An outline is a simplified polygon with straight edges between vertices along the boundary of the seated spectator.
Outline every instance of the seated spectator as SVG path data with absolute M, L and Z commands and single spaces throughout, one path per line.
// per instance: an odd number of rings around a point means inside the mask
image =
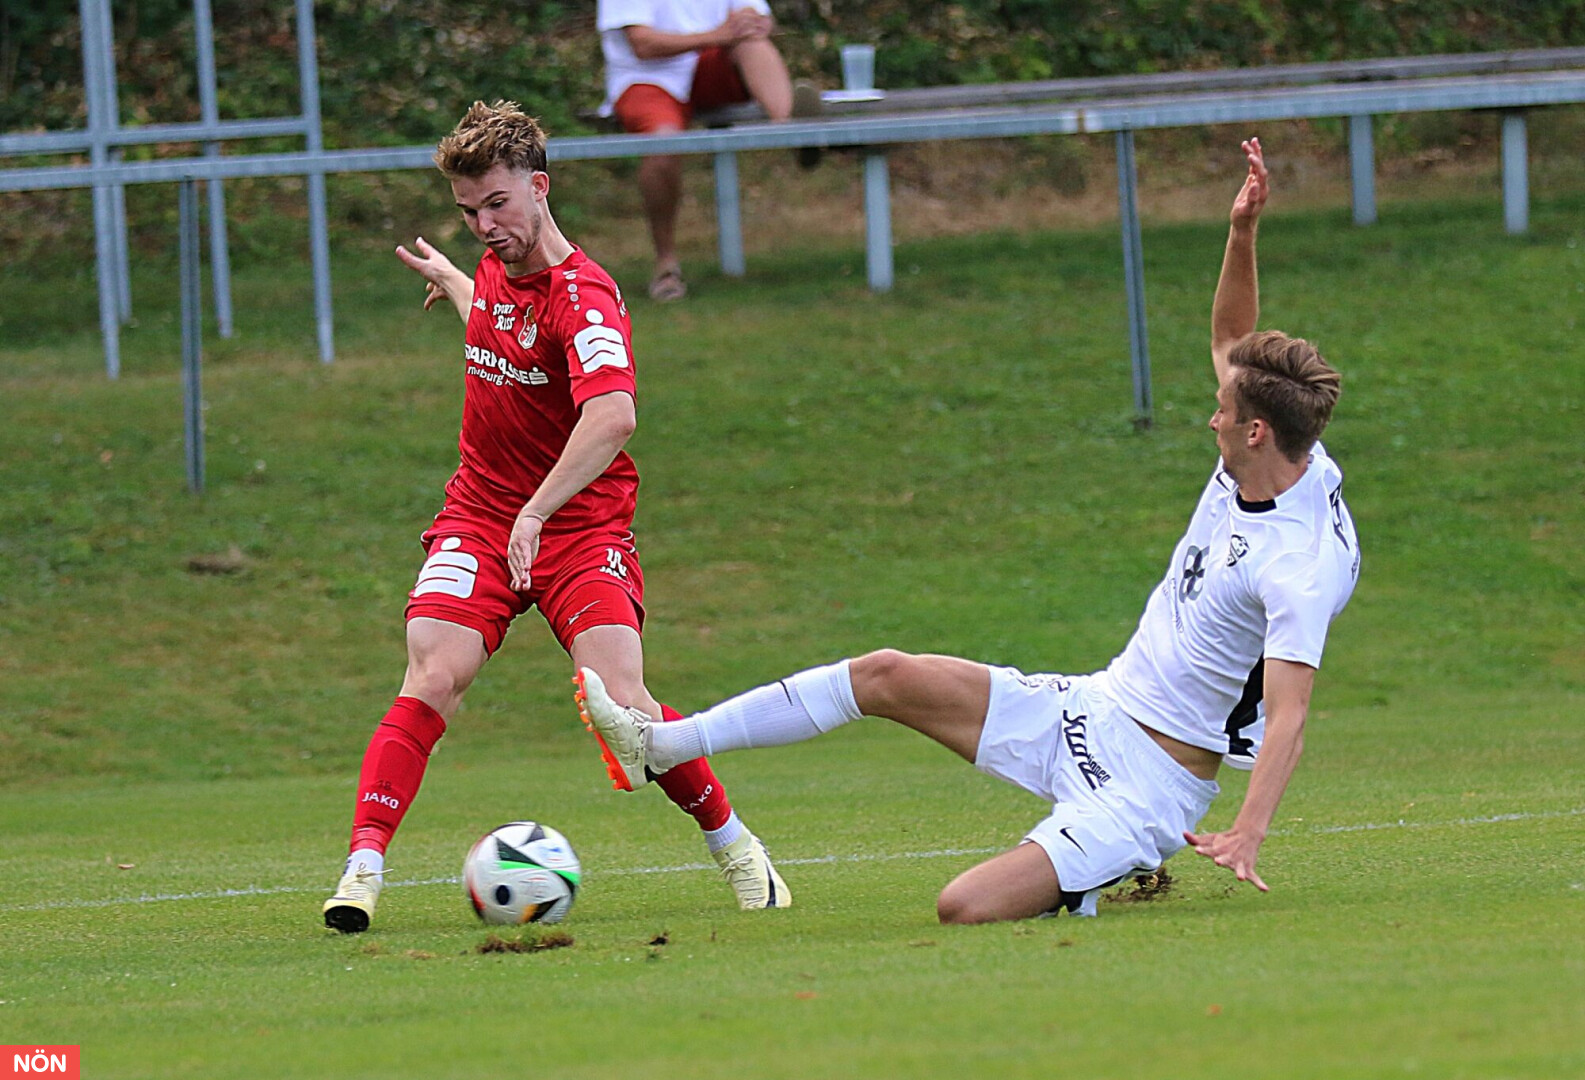
M 606 97 L 600 115 L 615 116 L 629 134 L 684 131 L 696 112 L 753 99 L 773 121 L 818 110 L 818 90 L 801 83 L 797 91 L 798 108 L 786 65 L 770 38 L 774 22 L 765 0 L 598 0 L 598 24 L 606 66 Z M 675 247 L 675 222 L 682 191 L 682 164 L 679 155 L 644 157 L 639 168 L 639 183 L 657 258 L 648 293 L 659 302 L 681 299 L 687 293 Z

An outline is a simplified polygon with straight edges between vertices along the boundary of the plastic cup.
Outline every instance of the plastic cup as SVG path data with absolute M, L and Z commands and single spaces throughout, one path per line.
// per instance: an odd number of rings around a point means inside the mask
M 854 44 L 841 46 L 841 59 L 843 74 L 844 88 L 850 90 L 868 90 L 874 88 L 874 72 L 875 46 L 866 44 Z

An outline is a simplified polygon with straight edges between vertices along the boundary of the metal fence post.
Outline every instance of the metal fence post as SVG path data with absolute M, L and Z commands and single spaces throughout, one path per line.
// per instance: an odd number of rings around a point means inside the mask
M 207 182 L 212 290 L 218 332 L 222 338 L 230 338 L 234 334 L 226 215 L 222 180 L 212 179 Z M 219 123 L 212 17 L 210 0 L 194 0 L 195 32 L 197 51 L 198 84 L 202 119 L 205 124 Z M 202 146 L 205 158 L 217 158 L 222 154 L 219 142 L 207 142 Z
M 91 188 L 95 236 L 96 275 L 101 329 L 107 377 L 113 380 L 120 376 L 120 359 L 118 287 L 115 278 L 115 227 L 111 190 L 109 184 L 96 184 Z M 101 55 L 96 45 L 99 38 L 98 23 L 100 12 L 97 0 L 79 0 L 85 93 L 88 110 L 88 130 L 91 138 L 90 161 L 93 166 L 104 166 L 108 160 L 103 99 L 100 87 L 102 76 Z
M 1374 165 L 1373 136 L 1373 117 L 1368 115 L 1354 115 L 1349 118 L 1349 137 L 1352 189 L 1353 222 L 1357 226 L 1376 224 L 1377 218 Z
M 123 150 L 114 144 L 114 138 L 120 125 L 113 40 L 114 26 L 109 0 L 97 0 L 91 40 L 98 73 L 97 83 L 101 130 L 106 139 L 106 158 L 109 163 L 119 163 L 123 157 Z M 119 321 L 124 325 L 131 320 L 131 301 L 128 239 L 124 184 L 114 183 L 110 186 L 113 268 Z M 85 31 L 85 48 L 90 40 Z
M 1516 235 L 1527 232 L 1529 221 L 1529 198 L 1526 119 L 1523 111 L 1504 111 L 1502 122 L 1502 154 L 1504 213 L 1506 232 Z
M 888 161 L 885 151 L 870 148 L 865 151 L 863 177 L 866 232 L 866 253 L 869 288 L 875 292 L 887 292 L 891 290 L 894 280 L 893 248 Z
M 182 376 L 184 415 L 184 443 L 188 487 L 194 494 L 204 491 L 204 425 L 201 386 L 201 332 L 202 322 L 200 245 L 196 181 L 184 178 L 179 185 L 179 249 L 182 343 Z
M 1137 176 L 1132 129 L 1121 129 L 1116 134 L 1116 146 L 1120 218 L 1130 337 L 1131 363 L 1136 427 L 1147 428 L 1152 425 L 1152 403 L 1143 273 L 1142 242 L 1137 205 Z
M 309 230 L 318 344 L 321 362 L 329 364 L 334 359 L 333 326 L 325 174 L 322 169 L 308 173 Z M 308 152 L 317 154 L 323 150 L 316 43 L 313 16 L 313 0 L 296 0 L 296 23 L 303 118 L 307 123 L 306 141 Z
M 743 277 L 746 271 L 741 217 L 739 177 L 737 156 L 734 151 L 714 154 L 714 165 L 719 257 L 723 274 L 730 277 Z

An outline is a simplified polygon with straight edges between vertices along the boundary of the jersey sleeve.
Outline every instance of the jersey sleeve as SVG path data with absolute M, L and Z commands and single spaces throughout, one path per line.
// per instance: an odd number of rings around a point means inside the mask
M 1318 669 L 1334 609 L 1333 591 L 1325 561 L 1308 553 L 1290 552 L 1272 560 L 1257 580 L 1257 590 L 1266 610 L 1267 622 L 1264 651 L 1265 658 L 1293 661 Z
M 598 0 L 597 9 L 597 30 L 602 32 L 612 30 L 619 30 L 629 26 L 651 26 L 654 18 L 654 4 L 649 0 Z
M 564 309 L 562 342 L 569 371 L 571 395 L 575 406 L 581 407 L 589 399 L 611 392 L 623 391 L 636 398 L 636 385 L 633 367 L 630 327 L 624 305 L 612 284 L 599 278 L 580 278 L 576 305 L 567 305 Z

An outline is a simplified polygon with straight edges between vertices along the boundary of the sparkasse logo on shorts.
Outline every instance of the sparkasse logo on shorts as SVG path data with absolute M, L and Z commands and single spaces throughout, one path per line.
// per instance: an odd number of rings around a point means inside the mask
M 21 1077 L 46 1076 L 71 1080 L 80 1080 L 79 1045 L 41 1045 L 28 1043 L 16 1045 L 0 1045 L 0 1080 Z

